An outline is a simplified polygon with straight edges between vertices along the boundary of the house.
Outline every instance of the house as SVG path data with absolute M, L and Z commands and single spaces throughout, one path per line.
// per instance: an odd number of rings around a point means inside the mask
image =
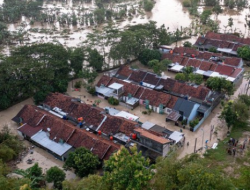
M 74 149 L 80 147 L 84 147 L 90 150 L 94 154 L 98 156 L 100 160 L 107 159 L 113 152 L 118 150 L 120 146 L 112 142 L 100 137 L 93 134 L 86 130 L 81 129 L 64 119 L 58 114 L 56 115 L 32 105 L 25 105 L 19 112 L 12 120 L 16 122 L 20 125 L 20 119 L 22 122 L 21 126 L 18 127 L 18 131 L 20 135 L 29 140 L 33 143 L 47 150 L 59 159 L 64 160 L 67 156 L 69 151 L 74 151 Z
M 169 78 L 166 79 L 155 76 L 149 72 L 145 72 L 145 71 L 141 72 L 138 70 L 134 71 L 133 69 L 133 72 L 125 79 L 123 81 L 131 82 L 147 88 L 150 88 L 156 91 L 161 91 L 168 94 L 175 96 L 182 97 L 187 96 L 193 100 L 198 102 L 198 103 L 203 101 L 210 95 L 211 91 L 207 88 L 206 87 L 201 85 L 197 86 L 190 86 L 192 85 L 186 83 L 182 83 L 176 80 Z M 142 94 L 144 90 L 144 88 L 138 88 L 136 93 L 132 95 L 135 96 L 138 100 Z M 124 69 L 126 71 L 130 70 L 128 66 L 124 66 L 119 69 L 117 74 L 115 75 L 121 76 L 121 73 L 124 73 Z M 135 80 L 134 79 L 138 73 L 140 73 L 140 77 Z M 150 80 L 144 80 L 148 77 L 146 76 L 150 76 Z M 182 60 L 183 64 L 185 63 L 186 65 L 186 61 L 183 62 L 183 58 Z M 106 80 L 112 80 L 110 79 L 103 79 Z M 145 82 L 147 84 L 144 86 Z M 118 79 L 116 80 L 122 81 Z M 96 83 L 99 84 L 100 82 Z
M 171 140 L 165 138 L 160 136 L 157 136 L 144 129 L 140 128 L 136 128 L 138 129 L 134 129 L 134 138 L 130 141 L 137 143 L 138 145 L 138 149 L 141 150 L 144 155 L 147 154 L 152 157 L 157 158 L 155 157 L 160 156 L 165 157 L 168 153 L 170 149 L 170 146 Z
M 237 56 L 237 49 L 245 45 L 250 45 L 250 38 L 242 38 L 235 35 L 229 34 L 222 34 L 211 32 L 206 32 L 208 33 L 204 36 L 200 36 L 197 40 L 194 45 L 195 46 L 200 50 L 207 50 L 210 48 L 216 48 L 217 51 L 222 53 L 223 54 L 233 56 Z
M 134 108 L 140 104 L 141 105 L 146 105 L 144 106 L 158 113 L 164 113 L 166 109 L 171 109 L 177 100 L 177 98 L 165 93 L 156 91 L 148 88 L 143 87 L 139 85 L 133 84 L 130 82 L 114 78 L 106 79 L 109 77 L 105 76 L 104 76 L 98 81 L 97 85 L 100 84 L 105 84 L 108 86 L 112 85 L 113 83 L 122 84 L 123 84 L 124 88 L 124 92 L 120 98 L 119 99 L 120 101 L 125 103 L 127 107 Z M 160 81 L 160 79 L 155 79 L 157 80 L 152 80 L 152 85 L 157 86 Z M 98 89 L 103 88 L 107 88 L 104 86 L 100 87 L 96 86 L 97 94 L 102 95 L 100 90 Z M 106 83 L 105 82 L 101 82 L 102 80 L 106 81 L 110 81 Z M 149 74 L 149 76 L 155 77 L 154 76 Z M 150 80 L 147 81 L 150 82 Z
M 178 112 L 183 119 L 183 120 L 187 120 L 187 124 L 188 123 L 194 119 L 198 114 L 198 109 L 200 105 L 200 104 L 195 103 L 191 101 L 179 98 L 175 105 L 173 109 Z
M 185 67 L 192 67 L 195 74 L 199 74 L 203 76 L 205 79 L 211 77 L 222 77 L 231 82 L 235 85 L 238 85 L 242 78 L 243 78 L 244 68 L 242 68 L 243 64 L 243 63 L 242 59 L 234 57 L 228 58 L 222 57 L 215 60 L 215 57 L 211 57 L 208 61 L 198 59 L 190 58 L 188 58 L 184 65 L 183 58 L 180 63 L 175 63 L 169 70 L 176 72 L 182 72 Z M 181 55 L 170 55 L 172 56 L 165 56 L 165 58 L 167 57 L 171 57 L 173 60 L 175 56 L 179 57 Z

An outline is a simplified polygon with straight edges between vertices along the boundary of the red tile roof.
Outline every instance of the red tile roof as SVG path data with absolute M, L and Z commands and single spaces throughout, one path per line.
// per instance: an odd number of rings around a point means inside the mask
M 136 128 L 138 129 L 134 129 L 134 131 L 140 133 L 140 136 L 142 136 L 152 140 L 153 141 L 157 142 L 161 144 L 163 144 L 170 143 L 171 141 L 163 137 L 160 137 L 153 134 L 149 132 L 148 131 L 141 128 Z
M 19 113 L 19 116 L 25 118 L 30 121 L 33 120 L 32 115 L 33 112 L 37 114 L 38 112 L 42 117 L 45 113 L 47 117 L 43 117 L 42 121 L 40 122 L 38 126 L 32 126 L 27 124 L 19 129 L 20 131 L 27 135 L 31 135 L 40 128 L 44 131 L 49 133 L 49 138 L 57 142 L 61 139 L 65 142 L 76 148 L 82 146 L 90 150 L 95 154 L 101 159 L 108 159 L 113 152 L 118 150 L 120 146 L 110 141 L 104 139 L 91 133 L 73 126 L 72 124 L 45 111 L 32 105 L 25 105 Z M 37 123 L 33 121 L 32 123 Z
M 217 72 L 221 74 L 222 75 L 230 76 L 232 74 L 234 70 L 234 68 L 226 65 L 218 65 L 216 69 L 215 68 L 215 72 Z
M 171 96 L 170 100 L 169 101 L 166 106 L 168 108 L 169 108 L 173 109 L 178 99 L 179 98 L 175 96 Z
M 29 137 L 31 137 L 41 130 L 42 130 L 42 127 L 40 126 L 33 127 L 28 124 L 24 124 L 24 125 L 18 128 L 18 130 L 24 134 Z
M 151 73 L 147 73 L 146 77 L 144 78 L 143 82 L 148 83 L 154 85 L 158 84 L 158 83 L 160 79 L 157 75 Z
M 146 76 L 147 72 L 139 70 L 134 70 L 128 79 L 135 82 L 139 83 L 139 82 L 143 81 L 144 77 Z
M 199 51 L 193 48 L 187 47 L 175 47 L 173 51 L 174 53 L 179 54 L 184 54 L 185 55 L 186 53 L 186 56 L 189 56 L 193 54 L 196 56 L 199 54 Z
M 138 124 L 137 122 L 132 121 L 123 119 L 123 121 L 120 127 L 119 131 L 123 133 L 128 136 L 130 136 L 132 134 L 134 129 L 135 129 Z
M 237 78 L 239 74 L 243 72 L 243 69 L 241 68 L 235 68 L 233 72 L 230 76 L 230 77 Z
M 132 73 L 133 71 L 132 68 L 131 70 L 129 66 L 125 65 L 124 65 L 120 67 L 116 74 L 117 76 L 117 74 L 123 77 L 124 77 L 128 78 Z
M 187 66 L 191 66 L 197 68 L 201 65 L 201 60 L 195 59 L 189 59 L 189 60 L 186 65 Z
M 121 125 L 123 121 L 123 120 L 117 117 L 115 117 L 107 116 L 107 118 L 101 126 L 101 128 L 99 130 L 103 133 L 107 135 L 114 134 L 116 134 L 118 132 Z
M 83 121 L 86 122 L 87 125 L 90 126 L 92 125 L 91 129 L 96 130 L 97 128 L 101 123 L 105 117 L 101 112 L 103 112 L 103 110 L 96 107 L 92 107 L 89 112 L 86 118 L 83 118 Z
M 202 61 L 202 62 L 199 68 L 200 70 L 207 71 L 211 68 L 214 63 L 206 61 Z
M 241 59 L 240 58 L 232 57 L 228 58 L 230 57 L 226 58 L 225 57 L 224 64 L 230 65 L 236 67 L 238 67 L 240 65 Z
M 104 75 L 103 75 L 96 85 L 96 86 L 100 87 L 102 85 L 107 86 L 111 79 L 111 77 Z

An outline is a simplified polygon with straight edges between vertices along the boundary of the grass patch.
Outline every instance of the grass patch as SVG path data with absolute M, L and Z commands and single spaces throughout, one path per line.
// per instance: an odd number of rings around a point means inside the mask
M 219 161 L 219 162 L 228 160 L 228 154 L 226 148 L 227 150 L 227 145 L 228 139 L 227 137 L 224 141 L 220 141 L 218 144 L 217 148 L 215 149 L 211 149 L 207 150 L 205 154 L 203 155 L 207 158 L 215 161 Z

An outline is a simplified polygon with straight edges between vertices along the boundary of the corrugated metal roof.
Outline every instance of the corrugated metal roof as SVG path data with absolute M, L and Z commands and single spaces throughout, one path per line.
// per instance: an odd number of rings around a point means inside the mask
M 46 148 L 51 151 L 60 156 L 61 156 L 65 153 L 70 149 L 72 148 L 72 146 L 66 143 L 57 143 L 49 139 L 49 138 L 46 133 L 47 132 L 41 131 L 40 131 L 31 137 L 31 139 L 37 143 L 45 148 Z

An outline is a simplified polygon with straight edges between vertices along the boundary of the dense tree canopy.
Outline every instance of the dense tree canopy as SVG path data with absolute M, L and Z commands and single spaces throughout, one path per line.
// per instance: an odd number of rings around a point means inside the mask
M 216 91 L 230 95 L 232 95 L 234 90 L 233 84 L 229 81 L 228 82 L 225 78 L 215 77 L 211 77 L 206 81 L 206 85 L 213 90 Z
M 238 56 L 246 60 L 250 60 L 250 47 L 248 46 L 241 46 L 243 47 L 239 47 L 237 50 L 237 52 Z
M 53 182 L 54 187 L 58 189 L 62 189 L 62 183 L 65 179 L 66 175 L 63 170 L 62 170 L 56 166 L 53 166 L 55 167 L 51 167 L 48 171 L 47 169 L 46 176 L 46 181 L 49 182 Z
M 141 153 L 137 153 L 137 147 L 135 146 L 131 148 L 130 147 L 130 151 L 123 147 L 116 153 L 112 156 L 111 156 L 109 160 L 105 162 L 104 169 L 105 167 L 104 177 L 103 177 L 106 184 L 109 188 L 109 189 L 126 190 L 132 190 L 132 189 L 136 190 L 140 190 L 146 187 L 153 176 L 153 172 L 151 166 L 150 168 L 149 160 L 144 158 Z
M 10 56 L 3 58 L 0 67 L 0 91 L 1 95 L 0 100 L 0 109 L 4 109 L 8 107 L 12 104 L 26 98 L 36 95 L 35 97 L 40 97 L 36 100 L 42 100 L 42 97 L 45 97 L 48 92 L 52 91 L 65 92 L 67 89 L 68 80 L 70 68 L 68 62 L 68 52 L 62 45 L 48 44 L 41 44 L 29 46 L 24 46 L 17 48 L 13 51 L 12 51 Z
M 93 173 L 96 170 L 99 163 L 98 157 L 88 150 L 82 147 L 81 147 L 79 148 L 78 148 L 73 152 L 70 153 L 64 165 L 65 170 L 66 169 L 70 169 L 73 168 L 78 176 L 83 177 Z
M 145 50 L 141 50 L 143 51 L 139 54 L 138 59 L 142 64 L 146 65 L 151 66 L 147 64 L 149 64 L 149 61 L 154 60 L 158 60 L 158 62 L 161 58 L 161 54 L 158 50 L 144 49 Z

